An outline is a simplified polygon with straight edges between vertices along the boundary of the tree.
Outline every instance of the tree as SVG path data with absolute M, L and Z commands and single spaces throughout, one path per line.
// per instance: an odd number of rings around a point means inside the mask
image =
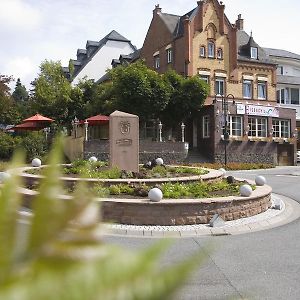
M 201 109 L 209 93 L 209 86 L 202 80 L 196 76 L 185 78 L 178 74 L 173 70 L 168 70 L 164 75 L 164 79 L 169 83 L 171 87 L 171 91 L 170 100 L 168 104 L 162 113 L 161 116 L 165 123 L 171 126 L 175 125 L 184 120 L 190 116 L 195 112 Z
M 9 84 L 14 79 L 10 76 L 2 75 L 0 75 L 0 123 L 7 124 L 14 124 L 18 123 L 21 119 L 21 116 L 11 96 Z
M 55 62 L 46 60 L 41 63 L 40 68 L 40 73 L 33 83 L 33 109 L 37 112 L 45 115 L 48 117 L 55 119 L 56 123 L 62 125 L 70 123 L 72 118 L 72 114 L 70 114 L 70 109 L 72 109 L 72 100 L 71 96 L 72 92 L 72 87 L 70 83 L 64 75 L 60 61 Z
M 128 66 L 120 66 L 109 71 L 112 82 L 112 93 L 113 101 L 116 107 L 121 110 L 138 115 L 143 120 L 154 118 L 157 118 L 158 114 L 167 106 L 170 96 L 170 86 L 163 78 L 163 77 L 153 70 L 147 68 L 143 62 L 139 61 Z
M 15 101 L 16 102 L 20 102 L 27 101 L 28 99 L 28 93 L 24 85 L 21 84 L 21 81 L 19 77 L 17 80 L 15 89 L 12 95 L 12 96 Z

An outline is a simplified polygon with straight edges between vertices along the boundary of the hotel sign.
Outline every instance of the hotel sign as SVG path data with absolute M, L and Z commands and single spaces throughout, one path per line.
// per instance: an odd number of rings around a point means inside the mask
M 250 105 L 246 105 L 238 104 L 237 107 L 237 114 L 244 114 L 257 116 L 274 117 L 279 117 L 279 110 L 275 107 L 268 106 Z

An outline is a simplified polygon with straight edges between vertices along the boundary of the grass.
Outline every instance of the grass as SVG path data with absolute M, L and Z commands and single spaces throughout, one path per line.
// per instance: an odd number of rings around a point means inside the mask
M 260 169 L 264 169 L 275 168 L 275 165 L 271 164 L 261 163 L 243 163 L 231 162 L 226 164 L 228 165 L 225 168 L 224 164 L 220 163 L 195 163 L 191 164 L 191 166 L 203 168 L 218 169 L 223 168 L 227 170 L 245 170 Z

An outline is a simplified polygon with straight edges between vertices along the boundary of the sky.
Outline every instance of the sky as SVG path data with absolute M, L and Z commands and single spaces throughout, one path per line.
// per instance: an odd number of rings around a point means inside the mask
M 69 59 L 76 59 L 77 48 L 85 48 L 87 40 L 98 41 L 114 29 L 128 39 L 139 48 L 141 48 L 152 18 L 152 12 L 156 4 L 160 4 L 163 12 L 178 15 L 183 15 L 197 6 L 197 0 L 0 0 L 0 74 L 12 75 L 15 79 L 20 78 L 23 84 L 30 90 L 30 82 L 37 78 L 41 61 L 48 60 L 61 61 L 63 66 L 68 66 Z M 223 0 L 226 14 L 231 23 L 235 23 L 238 14 L 242 14 L 245 30 L 249 34 L 252 30 L 254 39 L 260 46 L 287 50 L 295 53 L 300 54 L 300 40 L 298 34 L 300 27 L 300 1 L 296 0 L 275 1 L 271 0 Z

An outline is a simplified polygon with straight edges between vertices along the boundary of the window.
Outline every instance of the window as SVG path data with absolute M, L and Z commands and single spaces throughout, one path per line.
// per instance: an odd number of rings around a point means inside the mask
M 229 135 L 232 136 L 239 136 L 239 137 L 243 135 L 243 118 L 240 116 L 229 116 L 229 125 L 228 123 L 229 130 Z
M 201 75 L 199 76 L 201 80 L 204 80 L 208 85 L 209 83 L 209 76 L 207 75 Z
M 277 102 L 281 104 L 284 104 L 288 102 L 288 94 L 289 90 L 287 88 L 283 88 L 278 90 L 277 91 Z
M 291 88 L 290 90 L 291 94 L 291 98 L 289 99 L 291 99 L 290 103 L 295 105 L 299 105 L 299 89 L 295 88 Z
M 290 136 L 290 121 L 288 120 L 282 120 L 274 119 L 272 120 L 273 130 L 273 137 L 282 138 L 289 138 Z
M 267 137 L 267 119 L 265 118 L 257 118 L 249 117 L 248 120 L 249 129 L 248 136 L 257 137 Z
M 251 47 L 251 59 L 258 59 L 258 48 L 254 47 Z
M 171 63 L 172 61 L 172 49 L 167 49 L 167 63 Z
M 209 138 L 210 136 L 210 119 L 208 115 L 204 116 L 203 115 L 202 122 L 202 134 L 203 138 Z
M 258 82 L 257 87 L 258 99 L 262 99 L 265 100 L 267 98 L 266 93 L 266 82 Z
M 200 57 L 205 57 L 206 55 L 206 54 L 205 51 L 206 53 L 205 49 L 206 51 L 205 46 L 201 46 L 200 49 Z
M 208 57 L 210 58 L 214 58 L 215 56 L 215 46 L 214 42 L 210 42 L 212 41 L 208 42 Z
M 225 86 L 225 82 L 224 78 L 216 78 L 215 81 L 215 93 L 216 95 L 223 96 L 224 94 Z
M 154 61 L 155 69 L 159 69 L 160 67 L 160 60 L 159 56 L 155 56 L 154 59 Z
M 220 47 L 217 51 L 217 58 L 219 59 L 223 59 L 223 51 Z
M 283 75 L 284 74 L 284 70 L 283 66 L 278 66 L 277 70 L 277 74 L 279 75 Z
M 252 81 L 250 80 L 243 80 L 243 98 L 250 99 L 252 98 Z

